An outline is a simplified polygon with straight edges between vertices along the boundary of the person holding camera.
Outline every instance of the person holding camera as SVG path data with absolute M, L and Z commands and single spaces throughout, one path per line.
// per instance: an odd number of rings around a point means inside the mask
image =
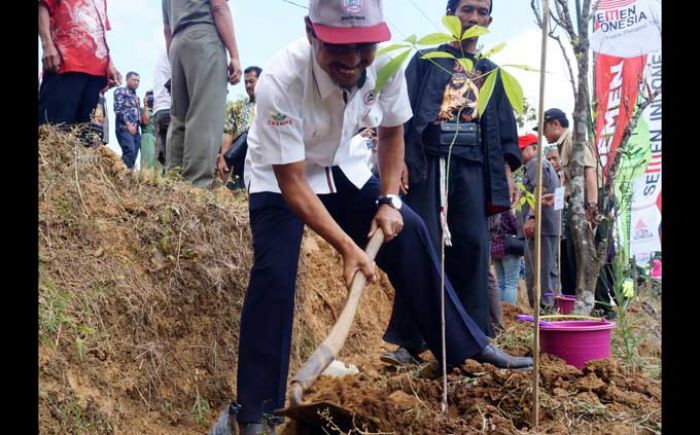
M 231 190 L 241 189 L 245 187 L 243 182 L 244 174 L 244 163 L 247 150 L 247 132 L 252 122 L 255 112 L 256 99 L 255 94 L 255 88 L 262 69 L 256 66 L 250 66 L 244 70 L 244 82 L 248 100 L 241 100 L 234 102 L 227 107 L 221 149 L 216 161 L 216 170 L 222 181 L 227 182 L 226 178 L 230 175 L 227 185 Z
M 405 72 L 414 117 L 405 124 L 405 166 L 401 182 L 406 202 L 425 220 L 434 248 L 440 252 L 444 227 L 445 243 L 445 270 L 467 312 L 485 334 L 493 336 L 490 319 L 488 280 L 489 263 L 488 216 L 510 209 L 518 201 L 512 173 L 521 166 L 517 138 L 517 129 L 513 109 L 508 100 L 499 73 L 489 102 L 483 113 L 479 113 L 478 104 L 484 74 L 496 68 L 495 64 L 486 58 L 477 57 L 478 37 L 461 41 L 444 44 L 430 50 L 448 52 L 456 58 L 466 57 L 473 62 L 474 69 L 466 71 L 455 58 L 422 59 L 426 52 L 419 52 L 412 58 Z M 389 329 L 383 338 L 388 342 L 399 345 L 398 351 L 385 353 L 381 358 L 386 362 L 398 364 L 410 363 L 425 347 L 401 298 L 397 296 Z M 458 17 L 464 31 L 476 25 L 487 27 L 492 23 L 492 0 L 448 0 L 446 14 Z
M 158 167 L 156 152 L 155 119 L 153 115 L 154 98 L 154 94 L 153 90 L 148 90 L 145 95 L 143 102 L 143 106 L 141 114 L 141 128 L 142 126 L 140 168 L 143 169 L 153 169 Z

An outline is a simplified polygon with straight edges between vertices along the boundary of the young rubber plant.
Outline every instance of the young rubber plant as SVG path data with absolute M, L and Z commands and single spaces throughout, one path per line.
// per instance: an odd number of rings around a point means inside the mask
M 380 57 L 387 54 L 399 52 L 379 70 L 374 93 L 378 94 L 388 82 L 400 69 L 413 50 L 423 53 L 421 59 L 429 60 L 434 65 L 453 76 L 453 72 L 447 70 L 434 60 L 444 58 L 452 59 L 460 63 L 463 69 L 468 72 L 474 73 L 474 62 L 463 53 L 461 57 L 457 57 L 448 52 L 436 50 L 425 52 L 425 48 L 453 42 L 460 42 L 466 39 L 479 37 L 489 32 L 487 28 L 479 26 L 474 26 L 462 32 L 461 21 L 455 16 L 447 15 L 442 17 L 442 22 L 449 33 L 431 33 L 419 39 L 414 34 L 400 42 L 391 44 L 378 50 L 376 56 Z M 524 114 L 524 94 L 521 86 L 512 74 L 505 70 L 505 68 L 515 68 L 537 73 L 538 69 L 525 65 L 507 64 L 495 68 L 476 77 L 472 77 L 467 80 L 485 79 L 480 91 L 478 103 L 478 113 L 483 113 L 490 100 L 495 86 L 497 75 L 500 74 L 506 95 L 515 112 L 519 114 Z M 482 53 L 478 51 L 475 57 L 478 60 L 489 57 L 505 48 L 506 43 L 501 43 Z

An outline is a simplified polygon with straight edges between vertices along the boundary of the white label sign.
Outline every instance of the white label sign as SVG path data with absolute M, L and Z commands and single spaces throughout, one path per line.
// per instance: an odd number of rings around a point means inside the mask
M 562 210 L 564 207 L 564 199 L 565 189 L 564 187 L 560 187 L 555 189 L 554 196 L 554 209 L 555 211 Z

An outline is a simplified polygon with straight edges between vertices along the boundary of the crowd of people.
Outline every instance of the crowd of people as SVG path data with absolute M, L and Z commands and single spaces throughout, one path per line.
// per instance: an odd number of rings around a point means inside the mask
M 546 110 L 543 135 L 549 144 L 543 164 L 542 217 L 526 206 L 521 208 L 514 174 L 523 166 L 522 185 L 528 192 L 535 192 L 538 139 L 534 134 L 518 135 L 514 114 L 499 75 L 483 114 L 478 109 L 480 77 L 498 66 L 477 53 L 478 37 L 443 44 L 435 49 L 472 60 L 475 69 L 466 71 L 463 63 L 446 56 L 427 59 L 416 53 L 404 71 L 392 76 L 381 90 L 376 87 L 384 58 L 375 59 L 377 44 L 392 39 L 384 18 L 381 0 L 310 0 L 304 39 L 292 42 L 262 67 L 241 68 L 233 20 L 226 0 L 161 0 L 165 48 L 158 56 L 152 87 L 139 101 L 140 75 L 130 70 L 123 79 L 109 54 L 105 34 L 110 28 L 105 0 L 39 0 L 39 31 L 43 52 L 43 71 L 39 97 L 39 122 L 65 128 L 86 124 L 85 145 L 106 144 L 110 133 L 103 92 L 114 87 L 114 127 L 126 168 L 133 169 L 140 152 L 140 168 L 177 174 L 197 188 L 212 188 L 220 183 L 237 192 L 247 192 L 254 251 L 254 263 L 241 315 L 236 402 L 225 411 L 214 433 L 228 433 L 237 420 L 242 434 L 274 433 L 272 411 L 284 405 L 289 362 L 298 257 L 304 224 L 315 231 L 341 253 L 346 284 L 359 272 L 373 282 L 377 265 L 386 272 L 396 292 L 392 316 L 383 339 L 398 348 L 379 357 L 387 363 L 401 365 L 420 362 L 420 354 L 429 349 L 441 361 L 443 344 L 440 331 L 441 257 L 444 244 L 446 359 L 451 368 L 470 358 L 506 369 L 528 369 L 532 358 L 510 356 L 489 342 L 503 327 L 499 302 L 516 304 L 523 262 L 530 304 L 534 304 L 533 277 L 534 222 L 541 218 L 541 300 L 545 308 L 552 306 L 551 294 L 576 292 L 576 261 L 567 211 L 554 208 L 554 194 L 561 185 L 570 194 L 572 138 L 568 117 L 561 109 Z M 458 17 L 465 30 L 475 25 L 490 27 L 494 0 L 448 0 L 444 13 Z M 599 182 L 595 154 L 587 143 L 584 164 L 586 210 L 591 221 L 597 212 Z M 362 250 L 369 236 L 381 228 L 386 241 L 374 264 Z M 247 99 L 226 104 L 227 86 L 244 78 Z M 601 290 L 599 300 L 609 306 Z

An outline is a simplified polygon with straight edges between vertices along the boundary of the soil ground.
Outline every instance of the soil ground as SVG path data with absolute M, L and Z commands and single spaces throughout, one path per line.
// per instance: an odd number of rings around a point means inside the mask
M 235 393 L 239 317 L 252 259 L 246 199 L 223 188 L 204 193 L 170 177 L 125 170 L 118 157 L 105 148 L 84 149 L 73 135 L 44 128 L 40 131 L 39 308 L 39 415 L 42 434 L 204 434 Z M 353 328 L 339 359 L 357 365 L 361 374 L 343 379 L 321 378 L 306 395 L 307 400 L 329 400 L 358 412 L 355 425 L 343 433 L 441 434 L 488 433 L 611 434 L 660 433 L 660 293 L 657 287 L 642 288 L 630 309 L 624 335 L 618 326 L 613 343 L 614 359 L 593 362 L 580 371 L 547 354 L 541 358 L 541 415 L 538 430 L 530 429 L 532 374 L 507 371 L 469 361 L 449 374 L 449 410 L 440 414 L 441 382 L 433 357 L 427 352 L 422 366 L 398 370 L 380 363 L 379 356 L 383 350 L 394 350 L 380 339 L 391 312 L 393 289 L 383 273 L 379 282 L 366 288 Z M 340 257 L 314 233 L 305 233 L 298 277 L 290 375 L 294 373 L 324 338 L 342 309 L 346 292 L 340 277 Z M 514 322 L 515 315 L 527 311 L 527 306 L 503 306 L 508 328 L 495 342 L 519 356 L 530 353 L 531 326 Z M 280 430 L 287 435 L 310 433 L 291 421 Z

